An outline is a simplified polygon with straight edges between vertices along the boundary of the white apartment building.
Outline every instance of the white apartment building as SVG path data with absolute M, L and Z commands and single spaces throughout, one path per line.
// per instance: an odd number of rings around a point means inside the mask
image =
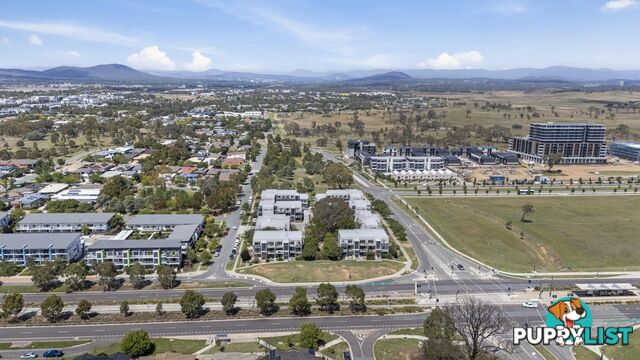
M 258 208 L 258 216 L 284 215 L 288 215 L 291 221 L 304 221 L 309 208 L 309 198 L 308 194 L 301 194 L 294 190 L 267 189 L 262 192 Z
M 110 222 L 116 213 L 36 213 L 26 215 L 16 226 L 16 231 L 21 232 L 81 232 L 82 228 L 85 224 L 92 233 L 98 233 L 110 231 Z
M 359 258 L 367 255 L 367 253 L 373 253 L 376 257 L 380 257 L 383 253 L 387 253 L 389 250 L 389 237 L 384 229 L 362 229 L 346 229 L 338 230 L 338 243 L 343 251 L 343 257 L 348 258 Z
M 293 258 L 301 254 L 303 246 L 302 232 L 298 231 L 261 231 L 259 230 L 254 232 L 253 239 L 253 252 L 254 256 L 262 260 L 271 259 L 280 259 L 285 260 Z
M 19 233 L 10 233 L 8 234 L 0 234 L 0 261 L 5 262 L 11 262 L 21 266 L 27 266 L 30 260 L 38 264 L 47 261 L 53 261 L 59 258 L 65 259 L 67 263 L 74 261 L 81 258 L 83 254 L 80 233 L 39 233 L 35 234 Z
M 379 155 L 377 156 L 371 156 L 369 160 L 369 166 L 371 171 L 381 173 L 390 173 L 394 171 L 409 170 L 436 170 L 445 167 L 445 158 L 438 156 L 397 156 Z
M 284 214 L 272 214 L 270 215 L 260 216 L 256 219 L 255 230 L 275 230 L 286 231 L 290 230 L 290 217 Z
M 371 203 L 367 199 L 362 191 L 355 189 L 332 189 L 323 194 L 316 194 L 316 201 L 319 201 L 327 197 L 334 197 L 342 199 L 348 202 L 351 209 L 355 211 L 362 210 L 371 210 Z
M 181 267 L 182 261 L 182 246 L 179 240 L 166 239 L 161 240 L 99 240 L 90 245 L 86 248 L 85 261 L 88 265 L 110 261 L 119 269 L 125 268 L 136 262 L 147 268 L 153 268 L 161 264 L 177 268 Z

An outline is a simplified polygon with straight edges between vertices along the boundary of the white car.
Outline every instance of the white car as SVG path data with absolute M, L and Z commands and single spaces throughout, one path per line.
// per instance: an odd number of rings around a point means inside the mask
M 221 252 L 217 251 L 215 252 L 214 253 L 214 257 L 217 257 L 221 254 L 219 253 Z
M 234 230 L 237 230 L 237 226 L 233 225 L 235 226 L 232 226 L 233 231 Z
M 539 305 L 535 302 L 527 301 L 522 304 L 522 307 L 527 308 L 537 308 L 538 306 Z
M 27 352 L 29 353 L 22 354 L 20 357 L 20 359 L 34 359 L 38 357 L 37 353 L 33 352 Z

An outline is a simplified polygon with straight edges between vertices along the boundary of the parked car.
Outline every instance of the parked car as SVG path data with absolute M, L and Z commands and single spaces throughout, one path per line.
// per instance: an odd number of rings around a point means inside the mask
M 229 257 L 230 260 L 233 260 L 235 256 L 235 252 L 232 252 Z
M 538 306 L 539 305 L 535 302 L 527 301 L 522 304 L 522 307 L 529 308 L 537 308 Z
M 61 357 L 65 354 L 60 350 L 54 349 L 50 350 L 49 350 L 43 353 L 43 357 L 46 358 L 54 358 Z
M 462 264 L 458 264 L 457 266 L 459 270 L 464 270 L 465 269 L 463 265 Z
M 222 234 L 225 236 L 226 236 L 230 233 L 227 231 L 226 231 Z
M 34 352 L 29 352 L 22 354 L 20 357 L 20 359 L 34 359 L 38 357 L 38 354 Z
M 214 253 L 214 257 L 218 257 L 220 254 L 220 252 L 219 251 L 215 251 Z

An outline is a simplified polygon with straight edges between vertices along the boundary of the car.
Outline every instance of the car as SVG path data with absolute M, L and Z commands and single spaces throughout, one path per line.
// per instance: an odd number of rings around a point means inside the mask
M 29 352 L 22 354 L 20 357 L 20 359 L 34 359 L 38 357 L 38 354 L 34 352 Z
M 49 350 L 43 353 L 43 357 L 46 358 L 54 358 L 61 357 L 65 354 L 60 350 L 54 349 L 50 350 Z
M 464 266 L 462 264 L 458 264 L 457 267 L 459 270 L 464 270 Z
M 233 260 L 235 256 L 235 253 L 232 252 L 229 257 L 230 260 Z
M 230 233 L 227 231 L 226 231 L 222 234 L 225 236 L 226 236 Z
M 221 252 L 217 251 L 215 252 L 214 253 L 214 257 L 217 257 L 221 254 L 219 253 Z
M 241 216 L 245 214 L 244 210 L 241 210 L 240 213 Z
M 538 307 L 538 304 L 535 302 L 529 301 L 525 301 L 522 305 L 522 307 L 527 308 L 534 308 L 534 309 Z
M 232 226 L 233 231 L 234 230 L 237 230 L 237 226 L 233 225 L 235 226 Z
M 216 250 L 219 251 L 222 249 L 222 244 L 218 244 L 216 247 Z

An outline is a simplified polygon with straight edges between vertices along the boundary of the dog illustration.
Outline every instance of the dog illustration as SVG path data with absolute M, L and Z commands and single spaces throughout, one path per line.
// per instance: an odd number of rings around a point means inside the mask
M 580 299 L 576 298 L 571 298 L 570 300 L 560 301 L 548 308 L 548 311 L 556 318 L 562 322 L 565 328 L 569 329 L 572 328 L 580 328 L 580 326 L 575 322 L 587 316 L 587 312 L 582 306 Z M 560 346 L 569 345 L 574 345 L 578 346 L 582 343 L 583 339 L 579 337 L 573 339 L 567 339 L 566 341 L 560 337 L 556 341 Z

